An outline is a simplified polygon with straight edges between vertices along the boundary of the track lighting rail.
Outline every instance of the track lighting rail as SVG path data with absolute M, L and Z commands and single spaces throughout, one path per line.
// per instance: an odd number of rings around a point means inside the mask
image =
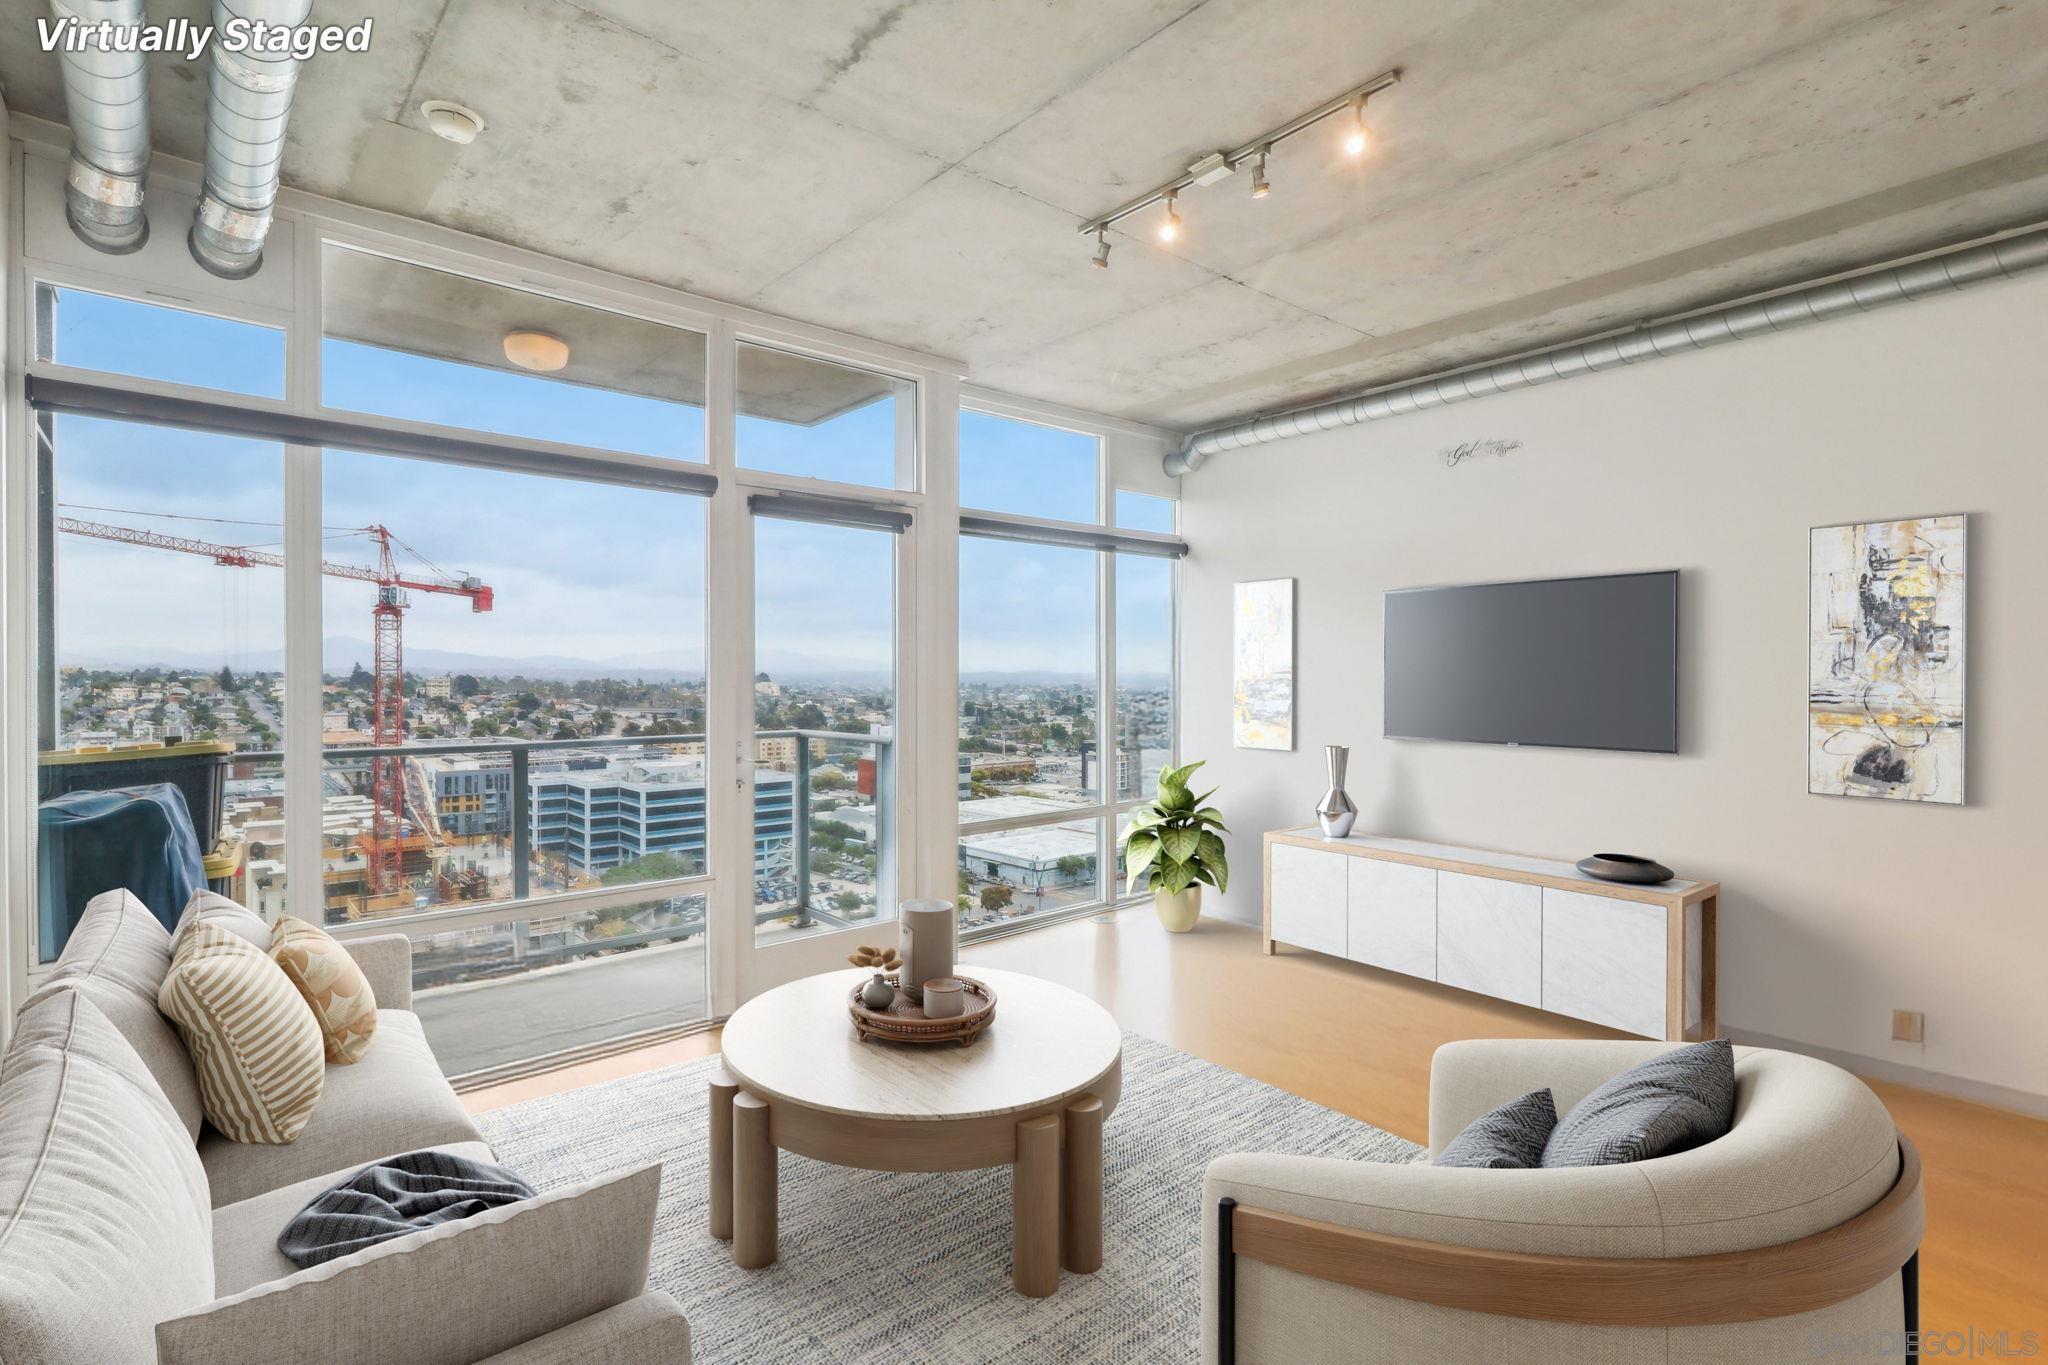
M 1358 108 L 1373 95 L 1398 83 L 1400 70 L 1391 69 L 1221 155 L 1230 170 L 1250 158 L 1269 151 L 1276 144 L 1348 109 Z M 1081 235 L 1099 234 L 1125 218 L 1161 202 L 1198 183 L 1207 183 L 1216 178 L 1209 168 L 1214 165 L 1213 158 L 1205 158 L 1193 168 L 1102 215 L 1086 221 L 1076 231 Z

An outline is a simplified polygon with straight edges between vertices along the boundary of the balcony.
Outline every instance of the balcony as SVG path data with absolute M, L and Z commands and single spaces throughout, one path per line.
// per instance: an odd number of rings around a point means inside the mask
M 472 1074 L 702 1020 L 710 1013 L 706 965 L 709 877 L 703 854 L 709 835 L 701 762 L 703 734 L 551 740 L 430 742 L 382 748 L 331 748 L 323 754 L 330 789 L 363 820 L 373 761 L 393 757 L 405 764 L 406 846 L 421 846 L 395 887 L 371 887 L 363 854 L 367 829 L 328 839 L 326 917 L 330 924 L 375 925 L 405 932 L 414 940 L 416 1005 L 446 1069 L 453 1075 Z M 718 870 L 747 880 L 757 930 L 764 938 L 843 927 L 878 917 L 880 901 L 871 894 L 850 914 L 846 876 L 796 878 L 767 872 L 810 866 L 823 850 L 813 841 L 846 793 L 814 793 L 818 773 L 856 755 L 872 764 L 880 792 L 894 790 L 890 737 L 803 730 L 761 731 L 760 740 L 791 740 L 788 775 L 757 762 L 753 866 Z M 481 834 L 455 833 L 433 813 L 431 771 L 442 760 L 501 764 L 507 773 L 507 797 Z M 619 812 L 621 787 L 661 800 L 660 819 L 641 827 L 631 795 Z M 866 808 L 882 839 L 890 838 L 893 811 L 882 800 Z

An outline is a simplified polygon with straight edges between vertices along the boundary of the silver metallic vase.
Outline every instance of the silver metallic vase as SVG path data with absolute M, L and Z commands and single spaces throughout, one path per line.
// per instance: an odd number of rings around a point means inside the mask
M 1356 818 L 1357 808 L 1344 789 L 1348 755 L 1347 746 L 1325 746 L 1330 788 L 1315 809 L 1324 837 L 1332 839 L 1342 838 L 1349 834 Z

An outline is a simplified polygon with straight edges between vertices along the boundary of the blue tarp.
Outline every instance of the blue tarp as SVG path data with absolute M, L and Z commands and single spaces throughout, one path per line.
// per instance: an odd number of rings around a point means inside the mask
M 55 961 L 90 899 L 109 890 L 127 888 L 168 928 L 173 928 L 192 893 L 204 885 L 202 853 L 183 793 L 175 784 L 161 783 L 116 789 L 72 792 L 41 802 L 39 817 L 40 960 Z

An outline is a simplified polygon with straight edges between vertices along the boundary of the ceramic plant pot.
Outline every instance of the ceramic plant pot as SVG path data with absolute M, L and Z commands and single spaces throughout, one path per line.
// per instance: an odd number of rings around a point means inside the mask
M 1200 916 L 1201 883 L 1193 883 L 1177 894 L 1158 889 L 1154 891 L 1155 909 L 1161 923 L 1169 932 L 1186 933 L 1194 928 Z

